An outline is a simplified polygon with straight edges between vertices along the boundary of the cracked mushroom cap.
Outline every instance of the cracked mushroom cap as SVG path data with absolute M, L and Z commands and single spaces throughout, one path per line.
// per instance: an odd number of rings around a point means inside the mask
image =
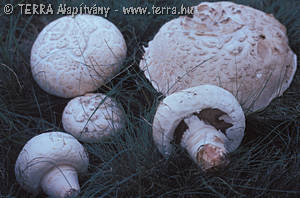
M 289 86 L 296 71 L 297 57 L 289 47 L 286 29 L 279 21 L 274 18 L 272 14 L 268 14 L 250 7 L 229 2 L 219 2 L 211 3 L 205 2 L 194 7 L 194 13 L 192 17 L 184 16 L 171 20 L 162 26 L 159 31 L 145 49 L 145 53 L 140 63 L 140 67 L 156 89 L 166 95 L 168 95 L 183 89 L 204 84 L 213 84 L 226 89 L 236 96 L 245 111 L 253 112 L 265 108 L 271 101 L 274 98 L 281 95 Z
M 125 41 L 121 33 L 115 25 L 103 17 L 91 15 L 76 15 L 75 17 L 69 16 L 62 17 L 50 23 L 41 31 L 33 45 L 31 52 L 31 68 L 34 79 L 42 89 L 51 94 L 62 97 L 67 98 L 83 95 L 88 92 L 92 92 L 107 82 L 115 75 L 126 56 L 127 49 Z
M 20 185 L 26 190 L 33 193 L 37 193 L 40 191 L 42 178 L 52 169 L 59 166 L 64 165 L 70 166 L 76 169 L 78 173 L 86 172 L 88 168 L 89 161 L 88 156 L 84 148 L 74 137 L 69 134 L 61 132 L 48 132 L 36 136 L 29 140 L 25 145 L 21 151 L 17 159 L 15 167 L 15 172 L 16 178 Z
M 172 143 L 179 144 L 181 138 L 186 130 L 188 129 L 183 120 L 191 117 L 195 115 L 202 121 L 212 126 L 223 133 L 227 138 L 227 142 L 224 142 L 225 147 L 229 153 L 233 151 L 240 145 L 244 135 L 245 125 L 245 117 L 242 109 L 235 97 L 229 92 L 222 88 L 212 85 L 201 85 L 176 92 L 166 97 L 160 104 L 156 112 L 153 123 L 153 138 L 160 152 L 164 155 L 169 155 L 172 150 Z
M 92 94 L 88 94 L 74 98 L 68 103 L 63 112 L 62 121 L 63 126 L 66 132 L 68 132 L 81 141 L 91 143 L 95 142 L 99 142 L 103 137 L 108 136 L 112 134 L 117 130 L 123 127 L 123 112 L 118 104 L 113 100 L 109 97 L 103 94 L 99 93 L 94 93 Z

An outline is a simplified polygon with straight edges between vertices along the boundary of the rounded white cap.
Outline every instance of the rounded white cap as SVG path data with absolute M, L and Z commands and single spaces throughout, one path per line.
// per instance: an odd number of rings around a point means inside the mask
M 51 94 L 62 97 L 69 98 L 81 95 L 95 90 L 110 80 L 115 75 L 126 56 L 127 50 L 125 41 L 121 33 L 115 25 L 103 17 L 91 15 L 76 15 L 75 17 L 69 16 L 62 17 L 50 23 L 41 31 L 33 45 L 31 52 L 31 68 L 33 77 L 42 89 Z
M 123 112 L 118 104 L 111 98 L 103 94 L 99 93 L 91 93 L 83 96 L 76 97 L 69 101 L 63 112 L 62 121 L 63 126 L 66 132 L 70 133 L 79 140 L 85 142 L 93 143 L 94 142 L 99 142 L 103 137 L 108 136 L 112 134 L 116 131 L 122 128 L 124 124 L 123 116 Z
M 180 17 L 172 20 L 163 25 L 153 39 L 145 49 L 145 53 L 140 63 L 140 67 L 156 89 L 166 95 L 168 95 L 180 90 L 203 84 L 213 84 L 226 89 L 232 93 L 238 100 L 245 112 L 253 112 L 264 108 L 276 97 L 281 95 L 290 85 L 296 70 L 297 65 L 296 56 L 290 48 L 288 44 L 288 39 L 285 27 L 271 15 L 247 6 L 237 4 L 230 2 L 218 2 L 212 3 L 204 2 L 194 7 L 194 13 L 192 17 L 186 16 Z

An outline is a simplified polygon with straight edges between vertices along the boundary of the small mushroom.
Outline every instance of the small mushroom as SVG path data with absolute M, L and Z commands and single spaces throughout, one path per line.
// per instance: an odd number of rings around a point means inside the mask
M 48 196 L 59 198 L 64 198 L 78 195 L 80 191 L 80 186 L 79 186 L 77 173 L 82 173 L 87 171 L 89 162 L 87 153 L 86 153 L 84 148 L 72 135 L 61 132 L 47 132 L 34 137 L 27 142 L 18 156 L 15 167 L 15 172 L 16 178 L 20 185 L 26 190 L 35 194 L 36 194 L 42 189 Z
M 193 160 L 205 171 L 214 169 L 225 166 L 228 163 L 227 154 L 235 150 L 240 144 L 244 136 L 245 122 L 245 117 L 242 109 L 235 97 L 229 92 L 222 88 L 212 85 L 201 85 L 199 86 L 190 88 L 176 92 L 166 97 L 160 104 L 155 115 L 153 123 L 153 138 L 160 152 L 166 156 L 170 155 L 173 146 L 172 143 L 179 144 L 186 149 Z
M 95 90 L 110 80 L 118 71 L 122 63 L 126 56 L 127 49 L 125 41 L 121 33 L 115 25 L 103 17 L 91 15 L 76 15 L 75 17 L 69 16 L 62 17 L 52 22 L 45 27 L 38 36 L 33 45 L 31 52 L 31 68 L 33 77 L 41 88 L 50 94 L 66 98 L 72 98 Z
M 166 95 L 168 95 L 180 90 L 203 84 L 213 84 L 223 88 L 231 92 L 238 100 L 246 113 L 254 112 L 265 108 L 276 97 L 281 96 L 291 83 L 297 67 L 297 58 L 294 52 L 290 49 L 286 32 L 286 28 L 271 14 L 267 14 L 259 10 L 246 6 L 224 1 L 215 3 L 204 2 L 194 7 L 192 16 L 182 16 L 172 20 L 163 25 L 153 39 L 145 48 L 145 52 L 143 58 L 140 63 L 140 67 L 156 89 Z
M 65 131 L 71 134 L 75 137 L 81 141 L 90 143 L 99 142 L 103 138 L 113 134 L 116 131 L 123 127 L 123 113 L 119 105 L 111 98 L 103 94 L 99 93 L 90 93 L 83 96 L 76 97 L 69 101 L 63 112 L 62 119 L 62 123 Z

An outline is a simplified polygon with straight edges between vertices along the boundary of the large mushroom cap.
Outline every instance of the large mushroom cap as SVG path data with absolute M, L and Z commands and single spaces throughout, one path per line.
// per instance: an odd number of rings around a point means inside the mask
M 271 15 L 250 7 L 229 2 L 221 2 L 211 3 L 205 2 L 194 7 L 194 13 L 192 17 L 185 16 L 174 19 L 163 25 L 153 39 L 145 49 L 145 54 L 140 64 L 140 68 L 145 71 L 145 75 L 156 89 L 166 95 L 171 94 L 176 91 L 203 84 L 213 84 L 224 88 L 236 96 L 245 111 L 253 112 L 262 109 L 268 105 L 272 99 L 280 95 L 289 87 L 296 70 L 296 56 L 289 47 L 285 27 Z
M 81 141 L 90 143 L 95 142 L 99 142 L 103 137 L 111 135 L 116 131 L 123 127 L 123 112 L 118 104 L 111 98 L 103 94 L 99 93 L 93 94 L 86 94 L 86 95 L 77 97 L 69 101 L 67 105 L 64 110 L 62 118 L 62 123 L 65 130 Z
M 48 172 L 55 167 L 62 166 L 70 166 L 76 169 L 78 173 L 86 172 L 88 167 L 89 162 L 87 154 L 84 148 L 74 137 L 69 134 L 61 132 L 48 132 L 36 136 L 29 140 L 25 145 L 19 155 L 16 162 L 15 169 L 15 174 L 17 180 L 23 188 L 32 193 L 36 193 L 40 190 L 41 186 L 41 181 L 43 177 Z
M 177 130 L 177 128 L 182 121 L 187 118 L 190 118 L 195 115 L 199 116 L 203 121 L 208 123 L 217 129 L 222 129 L 228 141 L 223 143 L 228 152 L 231 152 L 239 146 L 244 136 L 245 122 L 244 112 L 238 102 L 232 94 L 224 89 L 213 85 L 201 85 L 176 92 L 166 97 L 160 104 L 155 115 L 153 123 L 153 138 L 158 148 L 163 155 L 169 155 L 172 150 L 172 142 L 174 142 L 174 138 L 180 134 L 175 134 L 175 131 L 182 132 Z
M 78 96 L 95 90 L 108 81 L 117 71 L 126 56 L 127 47 L 124 39 L 121 33 L 115 25 L 103 17 L 90 15 L 78 15 L 74 17 L 68 16 L 62 17 L 52 22 L 44 28 L 35 41 L 31 53 L 31 66 L 33 77 L 42 89 L 51 94 L 62 97 L 68 98 Z

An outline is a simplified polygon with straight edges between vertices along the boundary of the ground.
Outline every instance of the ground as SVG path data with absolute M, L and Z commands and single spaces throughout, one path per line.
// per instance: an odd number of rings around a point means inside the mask
M 298 70 L 290 87 L 282 97 L 276 99 L 263 111 L 247 115 L 246 134 L 240 147 L 230 155 L 231 162 L 226 169 L 218 172 L 204 174 L 192 161 L 188 156 L 186 152 L 179 148 L 167 159 L 163 158 L 153 143 L 151 131 L 151 125 L 158 103 L 164 97 L 152 87 L 138 67 L 139 62 L 143 54 L 143 46 L 149 42 L 164 23 L 177 16 L 171 14 L 125 15 L 112 11 L 107 18 L 117 26 L 124 36 L 128 47 L 127 57 L 119 74 L 109 83 L 97 90 L 116 98 L 121 103 L 125 113 L 126 128 L 111 138 L 96 144 L 83 144 L 89 153 L 90 159 L 89 173 L 80 175 L 81 192 L 79 197 L 262 197 L 300 197 L 300 71 Z M 8 1 L 0 3 L 0 123 L 1 127 L 0 140 L 0 197 L 32 197 L 29 193 L 25 192 L 16 181 L 14 173 L 14 165 L 20 151 L 26 142 L 35 135 L 49 131 L 63 131 L 61 120 L 62 111 L 69 100 L 50 95 L 45 92 L 36 84 L 31 75 L 30 66 L 30 51 L 35 39 L 44 26 L 60 16 L 55 14 L 41 15 L 21 14 L 19 10 L 10 15 L 6 15 L 3 10 L 5 5 Z M 300 6 L 297 0 L 241 0 L 236 2 L 252 6 L 274 15 L 277 19 L 287 27 L 290 46 L 296 54 L 300 56 Z M 168 6 L 195 5 L 201 1 L 179 0 L 147 0 L 127 1 L 119 0 L 105 1 L 69 1 L 68 6 L 96 5 L 119 9 L 123 6 Z M 41 4 L 51 4 L 55 7 L 66 1 L 40 1 Z M 17 3 L 25 3 L 30 1 L 16 1 L 14 5 L 17 10 Z M 46 197 L 42 192 L 36 197 Z

